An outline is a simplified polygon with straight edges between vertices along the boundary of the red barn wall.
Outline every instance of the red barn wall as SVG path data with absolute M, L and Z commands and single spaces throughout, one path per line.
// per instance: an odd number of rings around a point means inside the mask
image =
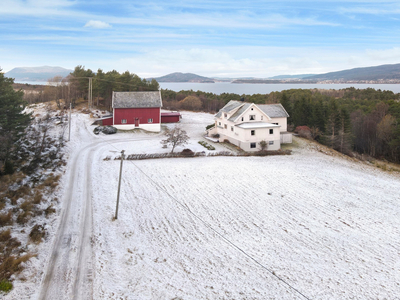
M 113 125 L 113 119 L 111 116 L 110 118 L 102 119 L 102 125 L 104 126 L 109 125 Z
M 160 108 L 114 108 L 114 125 L 120 125 L 122 119 L 126 119 L 128 123 L 124 123 L 123 125 L 128 124 L 135 124 L 135 119 L 139 117 L 139 124 L 148 124 L 148 119 L 153 119 L 153 123 L 160 123 Z

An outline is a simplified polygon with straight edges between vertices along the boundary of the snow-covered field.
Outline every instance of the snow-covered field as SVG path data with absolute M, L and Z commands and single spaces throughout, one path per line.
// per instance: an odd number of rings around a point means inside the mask
M 206 157 L 124 161 L 118 219 L 114 221 L 120 160 L 104 160 L 106 156 L 116 157 L 122 149 L 126 154 L 166 152 L 161 146 L 162 135 L 143 133 L 121 133 L 111 136 L 93 135 L 88 116 L 76 114 L 74 118 L 73 136 L 69 146 L 70 160 L 74 160 L 76 167 L 68 169 L 64 177 L 64 186 L 78 191 L 67 198 L 83 198 L 79 205 L 92 207 L 78 208 L 71 204 L 70 219 L 76 214 L 77 225 L 67 220 L 64 235 L 72 235 L 69 261 L 75 260 L 67 274 L 54 274 L 64 281 L 65 290 L 59 292 L 58 299 L 83 298 L 104 299 L 400 299 L 400 195 L 398 174 L 386 173 L 366 164 L 335 156 L 329 156 L 314 150 L 301 142 L 291 156 L 251 157 Z M 182 126 L 192 139 L 186 147 L 196 151 L 209 151 L 198 144 L 206 125 L 213 123 L 213 116 L 208 114 L 183 112 Z M 24 299 L 23 283 L 17 283 L 14 291 L 7 295 L 6 299 Z M 43 267 L 49 269 L 49 261 L 42 257 Z M 56 245 L 57 234 L 46 243 Z M 216 144 L 216 151 L 228 149 L 223 145 Z M 38 300 L 42 292 L 39 285 L 35 294 Z M 81 231 L 88 231 L 88 237 Z

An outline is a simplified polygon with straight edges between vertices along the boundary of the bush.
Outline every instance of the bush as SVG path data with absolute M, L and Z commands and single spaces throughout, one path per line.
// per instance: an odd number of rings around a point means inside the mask
M 194 156 L 194 152 L 190 149 L 185 149 L 180 153 L 184 156 L 189 156 L 187 157 Z
M 299 136 L 305 138 L 312 140 L 312 134 L 311 129 L 307 126 L 297 126 L 295 130 L 295 133 L 298 133 Z
M 208 125 L 206 126 L 206 130 L 207 130 L 215 126 L 214 122 L 213 124 Z
M 53 207 L 52 205 L 51 205 L 47 207 L 44 212 L 45 212 L 45 215 L 46 217 L 51 214 L 56 212 L 56 211 Z
M 45 236 L 46 232 L 43 225 L 40 225 L 36 224 L 32 229 L 29 235 L 31 241 L 37 244 L 40 243 Z
M 8 280 L 12 274 L 19 273 L 22 269 L 21 263 L 25 262 L 30 259 L 33 256 L 29 254 L 16 258 L 15 256 L 10 256 L 4 259 L 0 265 L 0 280 Z
M 11 225 L 12 223 L 12 211 L 10 210 L 9 212 L 4 214 L 0 214 L 0 226 L 3 227 L 1 226 Z
M 1 232 L 0 233 L 0 243 L 2 243 L 6 242 L 11 239 L 11 233 L 10 229 L 6 229 L 8 230 L 5 230 Z
M 1 280 L 3 281 L 0 281 L 0 291 L 2 291 L 6 293 L 10 291 L 13 287 L 13 284 L 12 283 L 5 280 Z

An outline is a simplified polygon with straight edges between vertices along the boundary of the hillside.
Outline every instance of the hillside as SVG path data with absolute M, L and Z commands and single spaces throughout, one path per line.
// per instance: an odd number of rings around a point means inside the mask
M 353 81 L 362 81 L 393 80 L 400 80 L 400 64 L 391 64 L 389 65 L 385 65 L 370 67 L 357 68 L 346 70 L 322 74 L 306 77 L 303 79 L 312 80 L 330 80 Z
M 11 70 L 5 73 L 6 77 L 14 78 L 16 82 L 21 81 L 19 82 L 24 82 L 35 81 L 44 82 L 53 77 L 58 76 L 64 77 L 69 75 L 74 70 L 67 69 L 60 67 L 43 66 L 41 67 L 18 67 Z
M 338 155 L 333 151 L 296 138 L 293 146 L 293 155 L 264 157 L 211 157 L 124 161 L 119 217 L 113 220 L 120 162 L 114 159 L 123 148 L 127 155 L 135 153 L 162 153 L 171 151 L 161 147 L 162 136 L 142 132 L 120 133 L 110 136 L 93 134 L 89 115 L 75 112 L 72 117 L 72 135 L 67 147 L 68 167 L 61 180 L 64 194 L 59 200 L 67 212 L 60 215 L 61 221 L 50 224 L 54 227 L 46 240 L 47 249 L 28 265 L 22 277 L 15 280 L 15 288 L 5 299 L 40 299 L 40 289 L 52 299 L 82 298 L 95 299 L 133 298 L 154 299 L 243 299 L 302 299 L 293 287 L 312 299 L 392 299 L 398 289 L 397 245 L 400 220 L 399 191 L 392 188 L 399 185 L 399 176 L 394 172 L 383 172 L 368 164 Z M 195 151 L 209 151 L 197 143 L 203 139 L 205 125 L 213 123 L 213 114 L 184 112 L 181 124 L 191 138 L 187 147 Z M 53 272 L 53 281 L 48 286 L 40 285 L 49 270 Z M 216 151 L 228 150 L 223 143 L 216 143 Z M 52 245 L 59 245 L 56 251 L 52 251 Z
M 176 72 L 161 77 L 155 78 L 158 82 L 188 82 L 209 83 L 214 83 L 214 80 L 211 78 L 201 76 L 191 73 L 184 73 Z M 149 78 L 150 80 L 154 78 Z

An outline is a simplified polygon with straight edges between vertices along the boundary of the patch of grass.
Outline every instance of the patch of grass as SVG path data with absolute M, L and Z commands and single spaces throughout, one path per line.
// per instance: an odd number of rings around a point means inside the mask
M 5 280 L 1 280 L 3 281 L 0 281 L 0 291 L 7 293 L 13 288 L 13 284 L 10 282 Z
M 37 193 L 36 193 L 33 199 L 33 203 L 35 204 L 39 204 L 41 203 L 43 199 L 43 195 L 39 192 Z
M 5 230 L 4 230 L 0 232 L 0 243 L 2 243 L 7 242 L 10 238 L 11 240 L 11 230 L 9 229 Z
M 49 205 L 44 211 L 46 217 L 53 213 L 57 212 L 56 211 L 53 207 L 52 205 Z
M 33 257 L 33 255 L 29 254 L 28 254 L 18 257 L 14 256 L 10 256 L 4 259 L 0 265 L 0 280 L 9 280 L 12 274 L 19 273 L 23 269 L 21 265 L 21 263 L 28 261 L 29 259 Z
M 11 209 L 8 213 L 0 214 L 0 226 L 2 227 L 8 225 L 12 225 L 13 222 L 12 217 L 12 213 Z
M 18 224 L 23 225 L 24 225 L 31 219 L 32 213 L 31 211 L 24 211 L 22 212 L 18 215 L 16 220 Z

